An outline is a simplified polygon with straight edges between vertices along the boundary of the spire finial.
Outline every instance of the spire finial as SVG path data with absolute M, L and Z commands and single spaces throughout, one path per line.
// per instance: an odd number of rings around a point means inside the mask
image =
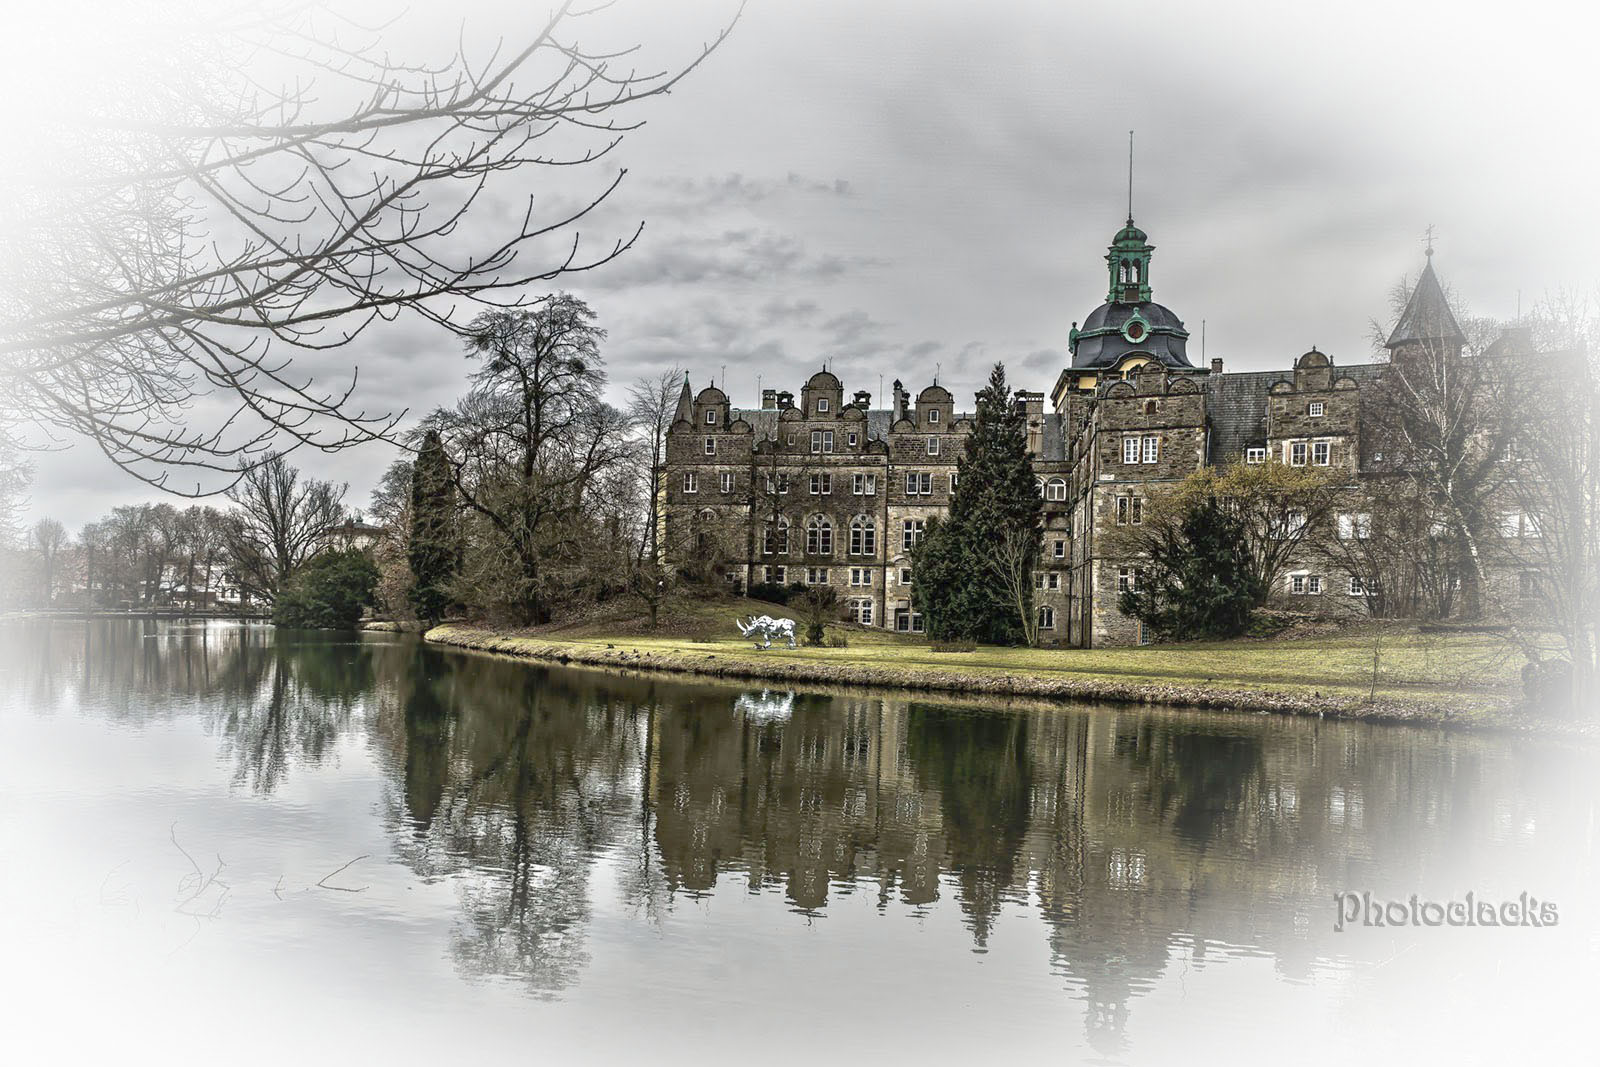
M 1430 224 L 1426 227 L 1425 234 L 1425 254 L 1430 260 L 1434 252 L 1434 247 L 1433 247 L 1435 228 L 1434 224 Z
M 1129 134 L 1128 192 L 1128 221 L 1131 226 L 1133 219 L 1132 205 L 1133 193 L 1134 151 L 1134 131 L 1130 129 Z

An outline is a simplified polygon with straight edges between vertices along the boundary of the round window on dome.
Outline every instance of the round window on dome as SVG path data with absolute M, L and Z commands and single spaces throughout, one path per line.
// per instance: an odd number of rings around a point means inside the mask
M 1142 323 L 1135 321 L 1128 324 L 1125 331 L 1127 338 L 1131 341 L 1138 341 L 1145 335 L 1145 328 Z

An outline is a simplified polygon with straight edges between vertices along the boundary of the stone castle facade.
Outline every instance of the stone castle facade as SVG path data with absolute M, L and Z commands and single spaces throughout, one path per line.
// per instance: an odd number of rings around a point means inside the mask
M 1043 392 L 1018 392 L 1046 519 L 1034 594 L 1041 644 L 1086 647 L 1140 643 L 1149 637 L 1117 608 L 1120 591 L 1137 580 L 1137 561 L 1114 558 L 1104 545 L 1115 526 L 1138 524 L 1151 491 L 1180 481 L 1202 467 L 1273 462 L 1339 471 L 1350 488 L 1351 511 L 1337 516 L 1342 536 L 1366 536 L 1359 488 L 1385 471 L 1382 446 L 1363 430 L 1363 415 L 1389 363 L 1342 365 L 1313 349 L 1280 371 L 1224 372 L 1222 360 L 1191 364 L 1183 320 L 1150 297 L 1151 244 L 1130 218 L 1108 248 L 1108 298 L 1070 333 L 1071 364 L 1058 374 L 1047 403 Z M 661 506 L 667 554 L 712 565 L 735 587 L 801 583 L 834 587 L 855 622 L 919 633 L 910 556 L 931 518 L 944 513 L 957 486 L 957 463 L 973 421 L 936 382 L 913 397 L 895 380 L 889 409 L 874 408 L 866 390 L 847 395 L 841 379 L 824 369 L 808 378 L 799 395 L 767 389 L 757 408 L 738 408 L 720 388 L 692 391 L 686 379 L 668 438 Z M 1328 614 L 1364 610 L 1365 577 L 1326 555 L 1301 561 L 1284 579 L 1280 597 L 1295 607 Z M 1465 344 L 1429 261 L 1388 344 L 1392 360 L 1420 346 Z

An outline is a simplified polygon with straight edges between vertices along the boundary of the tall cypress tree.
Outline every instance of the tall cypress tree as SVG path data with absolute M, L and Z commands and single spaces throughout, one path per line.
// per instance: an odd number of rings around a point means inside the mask
M 1027 442 L 1025 417 L 1011 396 L 1002 363 L 995 364 L 987 385 L 977 393 L 975 424 L 958 464 L 959 481 L 946 521 L 932 525 L 914 560 L 918 602 L 931 637 L 940 640 L 970 640 L 1012 645 L 1023 638 L 1021 617 L 996 567 L 994 547 L 1012 531 L 1034 548 L 1018 564 L 1030 578 L 1035 563 L 1043 510 Z
M 455 576 L 460 553 L 457 532 L 456 496 L 447 459 L 438 431 L 430 429 L 425 435 L 413 469 L 410 540 L 408 558 L 415 582 L 409 596 L 419 619 L 426 626 L 433 626 L 443 617 L 451 602 L 448 586 Z

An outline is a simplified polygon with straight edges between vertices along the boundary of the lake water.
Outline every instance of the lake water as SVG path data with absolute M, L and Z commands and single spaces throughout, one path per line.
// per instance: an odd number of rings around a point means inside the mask
M 0 1055 L 6 1062 L 441 1063 L 496 1056 L 537 1063 L 989 1063 L 1008 1056 L 1063 1063 L 1600 1063 L 1590 1023 L 1600 982 L 1597 753 L 1567 743 L 1287 718 L 1085 706 L 980 706 L 875 692 L 799 693 L 552 669 L 426 647 L 407 637 L 277 633 L 265 626 L 132 620 L 0 622 L 0 1012 Z M 1553 926 L 1339 925 L 1335 893 L 1367 891 L 1383 902 L 1548 901 L 1558 908 Z

